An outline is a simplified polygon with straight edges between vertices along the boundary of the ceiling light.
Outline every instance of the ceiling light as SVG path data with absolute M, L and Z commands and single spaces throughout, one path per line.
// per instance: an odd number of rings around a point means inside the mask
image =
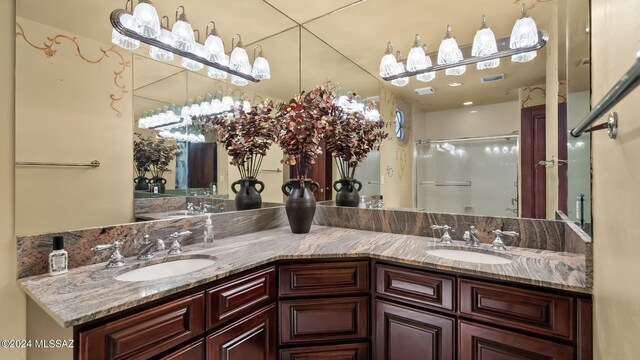
M 262 46 L 259 43 L 254 49 L 254 62 L 251 73 L 254 78 L 261 80 L 265 80 L 270 79 L 270 66 L 267 60 L 263 54 Z M 259 46 L 261 50 L 256 58 L 256 51 Z
M 473 102 L 471 101 L 466 101 L 468 102 L 464 102 L 463 105 L 465 106 L 469 106 L 473 104 Z
M 510 39 L 510 49 L 520 49 L 534 46 L 538 41 L 538 30 L 535 22 L 526 12 L 525 5 L 523 2 L 521 13 L 521 17 L 516 22 L 513 27 Z M 535 58 L 537 54 L 536 50 L 524 53 L 512 55 L 512 61 L 517 62 L 524 62 L 529 61 Z
M 158 14 L 152 3 L 148 0 L 139 0 L 138 4 L 133 11 L 133 22 L 135 31 L 141 35 L 148 38 L 155 38 L 160 35 L 160 23 Z
M 451 87 L 458 87 L 463 85 L 463 83 L 457 82 L 451 82 L 453 83 L 449 83 L 448 86 Z
M 195 45 L 195 41 L 193 29 L 188 21 L 182 5 L 180 5 L 176 11 L 176 21 L 172 28 L 172 33 L 174 41 L 173 47 L 179 50 L 187 52 L 192 52 Z
M 391 43 L 392 42 L 388 42 L 386 51 L 380 62 L 379 71 L 379 75 L 382 77 L 387 77 L 395 75 L 398 73 L 397 61 L 393 54 L 393 47 Z
M 409 71 L 415 71 L 424 69 L 428 67 L 427 65 L 426 56 L 424 49 L 419 45 L 420 38 L 418 34 L 416 34 L 413 46 L 409 51 L 406 63 L 406 69 Z
M 420 74 L 416 76 L 416 79 L 423 82 L 427 82 L 431 81 L 436 78 L 435 71 L 431 71 L 426 73 Z M 431 60 L 430 56 L 426 54 L 427 49 L 425 44 L 423 44 L 422 47 L 423 51 L 425 54 L 425 58 L 426 68 L 429 68 L 433 66 L 432 60 Z
M 494 32 L 487 26 L 485 17 L 483 14 L 481 25 L 474 38 L 471 54 L 473 57 L 488 56 L 498 52 L 496 39 Z M 498 67 L 500 63 L 500 59 L 494 59 L 492 60 L 484 61 L 477 63 L 477 69 L 480 70 Z
M 213 62 L 217 62 L 225 54 L 224 45 L 222 40 L 219 36 L 216 29 L 214 21 L 210 21 L 206 28 L 207 37 L 205 41 L 204 46 L 205 54 L 208 59 Z M 212 24 L 213 26 L 211 30 L 209 30 L 209 24 Z
M 155 46 L 150 46 L 149 55 L 154 59 L 160 61 L 171 61 L 175 58 L 173 53 L 159 48 Z M 173 38 L 171 33 L 168 29 L 169 24 L 169 20 L 167 16 L 163 16 L 162 20 L 166 19 L 167 23 L 167 28 L 161 25 L 161 30 L 160 34 L 157 39 L 159 41 L 170 46 L 173 46 Z
M 442 65 L 453 64 L 463 60 L 463 56 L 461 51 L 459 48 L 454 36 L 452 34 L 452 30 L 451 26 L 447 25 L 447 31 L 445 37 L 441 43 L 439 48 L 438 55 L 437 64 Z M 466 70 L 466 66 L 456 66 L 458 67 L 449 68 L 445 70 L 445 75 L 454 75 L 458 76 L 464 74 Z
M 133 50 L 137 49 L 140 45 L 140 41 L 121 34 L 114 28 L 112 31 L 112 43 L 113 43 L 127 50 Z M 133 23 L 133 16 L 129 13 L 125 13 L 121 15 L 120 20 L 123 26 L 128 29 L 135 31 Z M 126 3 L 129 4 L 129 2 Z
M 405 72 L 405 66 L 402 62 L 401 59 L 401 55 L 400 51 L 397 51 L 396 56 L 397 61 L 396 64 L 396 74 L 399 74 Z M 408 77 L 401 77 L 403 78 L 398 78 L 391 81 L 391 84 L 395 86 L 401 87 L 406 86 L 409 82 L 409 81 Z
M 246 74 L 250 74 L 251 70 L 251 66 L 249 62 L 248 55 L 246 51 L 243 46 L 241 38 L 239 34 L 235 34 L 232 38 L 232 51 L 229 62 L 229 67 L 233 70 Z M 238 38 L 238 42 L 234 43 L 236 35 Z

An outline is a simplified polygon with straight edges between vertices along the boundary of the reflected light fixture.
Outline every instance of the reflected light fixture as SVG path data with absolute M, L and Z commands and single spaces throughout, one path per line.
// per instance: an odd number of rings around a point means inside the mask
M 261 80 L 265 80 L 270 79 L 270 68 L 269 64 L 267 60 L 264 56 L 262 47 L 259 43 L 254 49 L 254 62 L 251 73 L 254 78 Z M 260 50 L 256 58 L 256 51 L 259 46 Z
M 140 41 L 121 34 L 117 30 L 113 29 L 112 32 L 112 43 L 124 49 L 129 50 L 133 50 L 137 49 L 140 45 Z M 124 27 L 132 31 L 136 31 L 133 24 L 133 16 L 129 13 L 124 13 L 121 17 L 121 22 Z M 128 11 L 128 7 L 131 1 L 129 0 L 125 7 Z
M 204 68 L 204 64 L 198 61 L 193 60 L 182 56 L 181 65 L 187 69 L 193 71 L 198 71 Z M 195 55 L 199 57 L 205 57 L 204 50 L 204 46 L 198 42 L 195 42 L 191 52 Z M 199 40 L 199 32 L 197 29 L 193 31 L 197 34 Z
M 438 55 L 437 64 L 442 65 L 453 64 L 463 60 L 463 56 L 461 51 L 459 48 L 456 40 L 452 33 L 452 29 L 451 26 L 447 25 L 447 31 L 444 38 L 441 43 L 439 48 Z M 446 69 L 445 72 L 446 75 L 454 75 L 458 76 L 464 74 L 466 70 L 466 66 L 465 65 Z
M 426 59 L 426 54 L 423 48 L 419 44 L 420 38 L 418 34 L 416 34 L 413 46 L 410 50 L 407 57 L 406 66 L 406 71 L 413 71 L 422 70 L 428 67 Z
M 451 87 L 458 87 L 463 85 L 463 83 L 457 82 L 451 82 L 453 83 L 449 83 L 448 86 Z
M 534 46 L 538 41 L 538 30 L 535 22 L 526 12 L 525 4 L 523 3 L 520 17 L 516 22 L 513 27 L 510 39 L 510 49 L 520 49 Z M 537 51 L 532 51 L 524 53 L 512 55 L 512 61 L 517 62 L 525 62 L 533 60 L 537 55 Z
M 402 62 L 401 59 L 401 55 L 400 51 L 396 51 L 396 75 L 405 71 L 405 66 Z M 409 81 L 408 77 L 404 77 L 396 79 L 395 79 L 391 81 L 391 84 L 395 86 L 401 87 L 406 86 L 409 82 Z
M 184 8 L 181 4 L 177 9 L 175 14 L 176 21 L 173 26 L 172 30 L 172 34 L 174 42 L 173 47 L 179 50 L 188 52 L 192 52 L 195 45 L 195 40 L 194 33 L 192 27 L 188 21 L 185 12 Z
M 436 76 L 435 71 L 431 71 L 426 73 L 420 74 L 416 76 L 416 79 L 423 82 L 428 82 L 433 80 Z M 423 44 L 422 47 L 425 54 L 425 58 L 426 68 L 432 67 L 433 65 L 432 61 L 429 55 L 427 55 L 427 49 L 426 44 Z
M 220 38 L 216 29 L 215 22 L 210 21 L 206 28 L 207 37 L 204 44 L 204 48 L 205 54 L 208 59 L 213 62 L 218 62 L 222 61 L 223 55 L 225 54 L 224 45 L 222 39 Z M 211 30 L 209 30 L 209 25 L 213 25 Z
M 208 75 L 210 78 L 217 79 L 226 79 L 227 77 L 227 72 L 225 71 L 220 70 L 216 68 L 209 66 L 208 69 Z M 228 66 L 229 64 L 229 56 L 225 54 L 222 54 L 221 58 L 216 62 L 224 66 Z
M 393 54 L 393 47 L 391 42 L 388 42 L 386 51 L 381 60 L 379 68 L 379 73 L 381 77 L 387 77 L 392 76 L 398 74 L 398 69 L 396 57 Z
M 229 67 L 234 70 L 247 74 L 250 74 L 251 66 L 249 62 L 248 55 L 245 49 L 244 49 L 240 34 L 235 34 L 232 38 L 232 51 L 230 57 L 229 63 Z M 236 35 L 238 38 L 238 42 L 234 43 Z
M 174 53 L 159 48 L 154 46 L 150 46 L 149 53 L 150 57 L 156 60 L 161 61 L 173 61 L 174 57 Z M 168 30 L 169 26 L 169 19 L 167 16 L 163 16 L 162 20 L 166 20 L 167 27 L 161 26 L 161 30 L 160 34 L 157 39 L 159 41 L 170 46 L 173 46 L 173 38 L 171 32 Z
M 485 15 L 483 15 L 481 25 L 479 29 L 476 33 L 473 42 L 471 54 L 473 57 L 488 56 L 498 52 L 496 38 L 494 33 L 487 25 Z M 483 61 L 476 64 L 478 70 L 489 69 L 498 67 L 500 63 L 500 59 L 492 59 L 494 60 Z
M 138 5 L 134 8 L 133 15 L 133 19 L 134 31 L 135 31 L 142 36 L 149 38 L 157 38 L 160 34 L 160 23 L 158 14 L 153 4 L 148 0 L 139 0 Z

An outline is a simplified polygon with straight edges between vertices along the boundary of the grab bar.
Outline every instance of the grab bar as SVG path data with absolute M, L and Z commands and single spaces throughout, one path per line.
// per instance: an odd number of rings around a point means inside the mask
M 600 101 L 575 128 L 571 130 L 570 134 L 574 137 L 579 137 L 602 115 L 618 103 L 629 93 L 633 90 L 640 84 L 640 49 L 636 55 L 636 62 L 618 81 Z M 600 127 L 598 129 L 608 128 L 606 127 Z
M 471 181 L 420 181 L 420 186 L 471 186 Z
M 97 160 L 94 160 L 90 163 L 67 163 L 45 162 L 15 162 L 15 166 L 43 166 L 64 167 L 87 167 L 96 168 L 100 167 L 101 163 Z
M 281 169 L 277 168 L 275 170 L 271 169 L 268 169 L 260 170 L 260 172 L 270 172 L 281 173 L 282 171 Z

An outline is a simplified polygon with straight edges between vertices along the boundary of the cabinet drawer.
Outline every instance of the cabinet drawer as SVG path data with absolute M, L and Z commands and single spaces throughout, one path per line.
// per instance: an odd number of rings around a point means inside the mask
M 404 359 L 445 360 L 453 360 L 455 351 L 455 319 L 404 306 L 376 300 L 375 305 L 375 329 L 374 342 L 375 359 L 383 360 Z
M 194 295 L 176 300 L 109 323 L 99 327 L 78 333 L 80 346 L 78 357 L 82 359 L 145 359 L 158 354 L 194 337 L 204 332 L 204 293 Z
M 207 301 L 207 330 L 220 325 L 237 319 L 275 301 L 276 297 L 275 278 L 275 268 L 271 267 L 264 270 L 225 282 L 206 291 Z
M 328 345 L 324 346 L 316 346 L 300 348 L 286 349 L 280 351 L 280 360 L 369 360 L 369 345 L 366 343 L 358 343 L 356 344 Z
M 537 359 L 558 360 L 562 360 L 573 359 L 573 351 L 572 347 L 559 344 L 553 342 L 490 327 L 461 321 L 459 327 L 459 359 L 464 360 L 488 360 L 503 359 L 516 360 L 520 359 L 525 360 Z
M 275 305 L 272 305 L 247 316 L 227 326 L 213 334 L 207 337 L 207 350 L 206 359 L 211 360 L 232 360 L 236 359 L 257 360 L 276 360 L 276 349 L 277 345 L 276 340 L 276 310 Z
M 459 313 L 474 318 L 519 329 L 531 331 L 536 333 L 569 339 L 573 339 L 573 303 L 570 297 L 500 285 L 492 284 L 460 278 L 459 283 L 460 292 Z
M 294 300 L 280 301 L 280 340 L 282 344 L 289 344 L 337 340 L 366 339 L 368 335 L 368 297 L 343 298 L 303 300 Z
M 200 339 L 199 341 L 179 349 L 170 354 L 166 356 L 161 358 L 161 360 L 189 360 L 204 359 L 205 350 L 204 341 Z
M 338 294 L 355 294 L 368 292 L 368 262 L 335 262 L 333 263 L 297 264 L 282 265 L 279 269 L 280 281 L 280 296 L 282 297 Z
M 416 305 L 452 311 L 454 310 L 454 287 L 455 281 L 454 277 L 437 274 L 380 264 L 376 264 L 375 270 L 376 280 L 376 293 L 391 298 Z

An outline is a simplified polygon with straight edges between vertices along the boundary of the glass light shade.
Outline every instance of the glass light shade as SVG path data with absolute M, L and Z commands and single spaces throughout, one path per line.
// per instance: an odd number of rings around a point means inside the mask
M 459 48 L 455 38 L 446 38 L 441 42 L 438 53 L 437 63 L 440 65 L 453 64 L 463 60 L 463 56 L 461 51 Z
M 158 14 L 155 8 L 151 2 L 147 0 L 141 0 L 134 9 L 133 14 L 133 22 L 135 31 L 142 36 L 149 38 L 155 38 L 159 36 L 161 31 L 160 23 Z
M 217 114 L 222 112 L 223 111 L 223 107 L 222 102 L 218 99 L 213 99 L 211 102 L 211 109 L 213 114 Z
M 112 33 L 112 43 L 124 49 L 129 50 L 133 50 L 137 49 L 140 45 L 140 41 L 126 36 L 121 34 L 113 28 Z M 126 13 L 120 16 L 120 21 L 124 27 L 130 30 L 134 30 L 133 25 L 133 15 Z
M 240 46 L 236 46 L 231 53 L 229 63 L 229 67 L 234 70 L 247 74 L 251 74 L 251 66 L 249 62 L 248 55 L 245 49 Z
M 182 57 L 181 65 L 189 70 L 194 71 L 198 71 L 204 68 L 204 64 L 201 63 L 197 61 L 189 59 L 185 57 Z M 202 57 L 204 56 L 204 52 L 203 45 L 198 43 L 197 43 L 192 52 L 195 55 Z
M 204 101 L 200 104 L 200 111 L 202 115 L 207 115 L 212 114 L 212 110 L 210 102 Z
M 232 75 L 231 84 L 238 86 L 246 86 L 249 82 L 249 81 L 245 79 L 235 75 Z
M 398 74 L 397 60 L 393 54 L 389 53 L 384 55 L 381 60 L 379 69 L 379 73 L 381 77 L 387 77 L 392 76 Z
M 409 71 L 415 71 L 424 69 L 428 67 L 427 65 L 426 56 L 424 49 L 420 46 L 414 46 L 409 51 L 406 63 L 406 69 Z
M 191 107 L 190 105 L 184 105 L 181 110 L 181 114 L 180 116 L 184 119 L 189 118 L 191 114 L 190 115 Z
M 445 70 L 445 74 L 448 75 L 458 76 L 463 75 L 466 71 L 466 66 L 459 66 L 457 67 L 449 68 Z
M 513 54 L 511 58 L 513 62 L 527 62 L 533 60 L 537 55 L 537 51 L 532 51 L 528 52 L 514 55 Z
M 222 102 L 222 111 L 230 111 L 234 103 L 233 98 L 229 96 L 224 96 L 222 99 L 221 104 Z
M 171 31 L 174 43 L 173 46 L 176 49 L 188 52 L 192 52 L 196 44 L 194 34 L 191 25 L 187 22 L 182 20 L 178 20 L 173 26 Z
M 535 21 L 530 17 L 523 13 L 522 17 L 516 21 L 511 33 L 510 42 L 510 49 L 518 49 L 530 47 L 535 45 L 538 41 L 538 30 Z
M 432 72 L 434 71 L 426 73 L 420 74 L 416 76 L 416 79 L 422 82 L 428 82 L 433 80 L 436 76 L 435 72 Z M 425 58 L 426 68 L 432 67 L 433 65 L 431 58 L 427 55 Z
M 268 62 L 266 58 L 261 56 L 259 56 L 255 59 L 251 73 L 254 78 L 261 80 L 266 80 L 270 79 L 270 67 Z
M 249 113 L 251 110 L 251 105 L 248 101 L 244 100 L 242 104 L 242 109 L 245 113 Z
M 227 77 L 227 72 L 212 67 L 208 67 L 208 75 L 210 78 L 217 79 L 226 79 Z M 222 54 L 221 61 L 217 61 L 220 65 L 228 66 L 229 58 L 229 56 L 225 54 Z
M 213 62 L 217 62 L 220 56 L 221 56 L 225 53 L 224 46 L 223 42 L 219 36 L 210 34 L 205 41 L 204 46 L 205 54 L 208 59 Z
M 154 59 L 160 61 L 171 61 L 174 59 L 174 55 L 172 52 L 164 50 L 154 46 L 151 46 L 149 50 L 149 55 Z M 161 29 L 161 32 L 157 40 L 161 41 L 161 42 L 171 46 L 173 45 L 173 40 L 172 35 L 170 31 L 166 29 Z
M 392 80 L 391 83 L 392 85 L 400 87 L 406 86 L 409 82 L 409 81 L 408 77 L 402 77 L 404 78 L 400 78 Z M 405 65 L 401 62 L 397 62 L 396 65 L 397 71 L 396 75 L 405 71 Z
M 485 27 L 478 30 L 474 38 L 471 55 L 475 57 L 489 56 L 498 52 L 496 39 L 494 33 L 490 28 Z M 500 59 L 495 59 L 477 63 L 477 69 L 480 70 L 498 67 L 500 63 Z

